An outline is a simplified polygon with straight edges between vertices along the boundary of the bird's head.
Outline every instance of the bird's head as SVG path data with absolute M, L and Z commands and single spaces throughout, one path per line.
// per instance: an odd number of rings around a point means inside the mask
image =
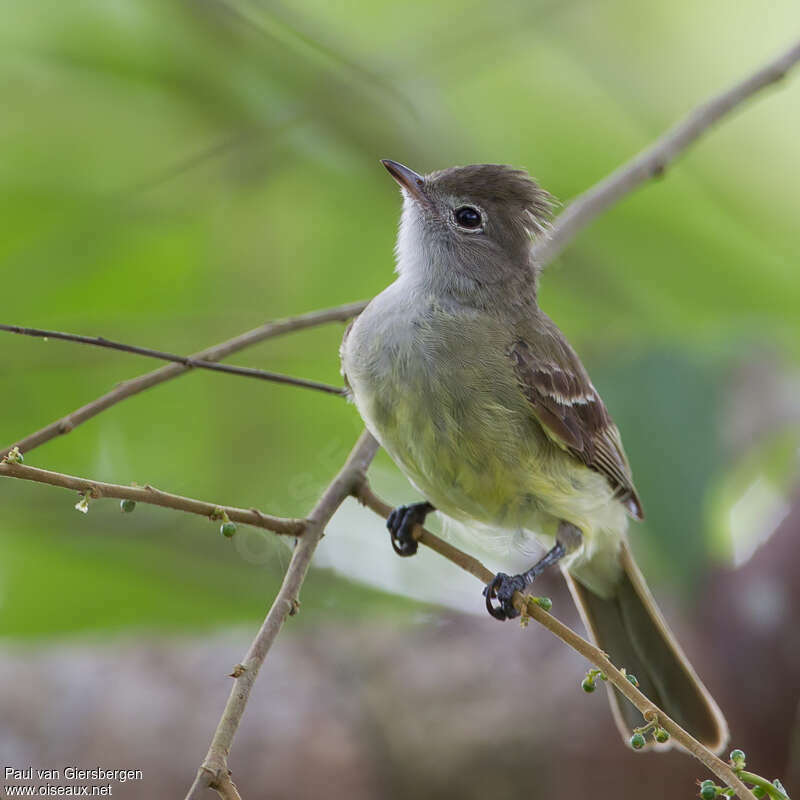
M 400 186 L 404 197 L 404 205 L 397 245 L 398 270 L 462 296 L 484 291 L 489 287 L 501 284 L 522 285 L 529 283 L 535 293 L 536 271 L 530 257 L 531 239 L 545 234 L 552 206 L 551 198 L 526 172 L 505 165 L 483 164 L 448 168 L 422 176 L 395 161 L 383 160 L 383 164 Z

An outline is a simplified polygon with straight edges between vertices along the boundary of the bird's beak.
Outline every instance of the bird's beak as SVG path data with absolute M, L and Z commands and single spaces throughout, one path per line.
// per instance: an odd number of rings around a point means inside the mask
M 381 162 L 390 174 L 403 189 L 413 198 L 428 206 L 432 203 L 431 202 L 425 191 L 425 181 L 423 177 L 409 168 L 395 161 L 388 159 L 382 159 Z

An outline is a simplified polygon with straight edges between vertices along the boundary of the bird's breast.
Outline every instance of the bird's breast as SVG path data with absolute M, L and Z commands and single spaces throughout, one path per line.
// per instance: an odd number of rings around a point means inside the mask
M 471 311 L 451 311 L 425 296 L 412 299 L 390 288 L 364 311 L 352 328 L 343 348 L 343 366 L 357 406 L 368 427 L 423 495 L 438 508 L 456 519 L 475 519 L 494 524 L 517 525 L 523 508 L 537 503 L 528 465 L 539 460 L 549 444 L 531 415 L 506 358 L 510 337 L 500 325 Z

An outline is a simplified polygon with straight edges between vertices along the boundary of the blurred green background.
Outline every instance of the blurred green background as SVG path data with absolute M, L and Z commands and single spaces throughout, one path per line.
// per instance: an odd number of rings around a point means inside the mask
M 391 281 L 399 196 L 377 159 L 390 156 L 422 172 L 458 163 L 489 161 L 523 166 L 565 204 L 644 146 L 692 107 L 787 47 L 800 19 L 795 0 L 736 5 L 717 0 L 633 5 L 627 0 L 549 2 L 261 2 L 242 0 L 1 1 L 0 60 L 0 267 L 3 322 L 102 336 L 186 354 L 272 319 L 372 296 Z M 800 411 L 800 279 L 798 271 L 800 80 L 792 78 L 740 111 L 691 150 L 664 178 L 630 196 L 581 234 L 544 277 L 541 302 L 579 350 L 624 437 L 648 517 L 635 531 L 635 547 L 661 596 L 690 610 L 704 574 L 716 566 L 741 563 L 783 516 L 796 478 Z M 280 579 L 289 551 L 258 532 L 234 544 L 201 519 L 145 506 L 123 517 L 113 501 L 96 502 L 87 517 L 72 510 L 76 498 L 62 490 L 3 479 L 0 483 L 0 634 L 10 639 L 160 630 L 192 633 L 235 622 L 255 627 Z M 191 374 L 135 397 L 29 454 L 26 463 L 115 483 L 150 483 L 171 492 L 288 515 L 304 515 L 361 430 L 354 408 L 333 397 L 216 374 Z M 0 444 L 5 446 L 156 364 L 134 356 L 1 334 Z M 298 624 L 368 617 L 412 621 L 440 595 L 405 588 L 376 517 L 353 517 L 360 535 L 381 542 L 366 564 L 313 571 Z M 230 361 L 339 384 L 337 349 L 343 326 L 336 324 L 264 343 Z M 412 494 L 382 454 L 375 463 L 376 484 L 397 503 Z
M 390 281 L 399 196 L 376 160 L 388 156 L 425 171 L 456 163 L 498 161 L 524 166 L 564 203 L 603 176 L 699 101 L 738 78 L 787 44 L 787 24 L 798 15 L 792 2 L 726 17 L 710 42 L 706 26 L 722 23 L 720 2 L 631 12 L 628 3 L 507 3 L 491 9 L 479 4 L 164 2 L 99 2 L 3 3 L 0 196 L 4 233 L 0 241 L 4 321 L 104 336 L 177 352 L 190 352 L 276 317 L 372 296 Z M 691 585 L 707 559 L 730 556 L 726 509 L 765 469 L 779 496 L 796 466 L 785 428 L 757 438 L 764 459 L 725 451 L 722 413 L 730 370 L 767 352 L 783 370 L 800 359 L 800 284 L 796 264 L 798 199 L 793 175 L 800 174 L 800 87 L 791 84 L 760 98 L 693 149 L 666 178 L 625 200 L 583 234 L 544 277 L 543 304 L 579 349 L 622 430 L 649 517 L 640 544 L 664 579 Z M 0 631 L 20 636 L 136 626 L 183 627 L 254 617 L 280 573 L 279 557 L 253 569 L 203 522 L 148 508 L 122 520 L 107 501 L 82 518 L 61 490 L 3 481 Z M 197 373 L 126 402 L 31 455 L 28 463 L 115 482 L 148 482 L 173 492 L 301 516 L 348 449 L 359 428 L 354 409 L 330 397 L 213 374 Z M 3 335 L 0 346 L 3 393 L 0 439 L 5 445 L 154 365 L 137 357 Z M 339 383 L 337 349 L 342 327 L 335 325 L 266 343 L 232 361 Z M 358 588 L 320 577 L 332 610 L 350 613 Z

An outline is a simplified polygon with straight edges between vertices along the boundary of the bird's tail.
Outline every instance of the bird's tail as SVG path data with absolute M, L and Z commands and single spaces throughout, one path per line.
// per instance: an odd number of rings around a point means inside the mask
M 598 647 L 607 653 L 613 664 L 636 676 L 641 691 L 677 723 L 711 750 L 718 754 L 725 746 L 729 736 L 727 724 L 719 708 L 696 674 L 665 622 L 629 550 L 627 543 L 623 542 L 620 556 L 623 569 L 614 596 L 603 598 L 589 590 L 574 576 L 566 575 L 570 590 L 587 628 Z M 612 710 L 617 725 L 626 741 L 630 739 L 632 729 L 645 724 L 640 713 L 631 703 L 608 684 Z

